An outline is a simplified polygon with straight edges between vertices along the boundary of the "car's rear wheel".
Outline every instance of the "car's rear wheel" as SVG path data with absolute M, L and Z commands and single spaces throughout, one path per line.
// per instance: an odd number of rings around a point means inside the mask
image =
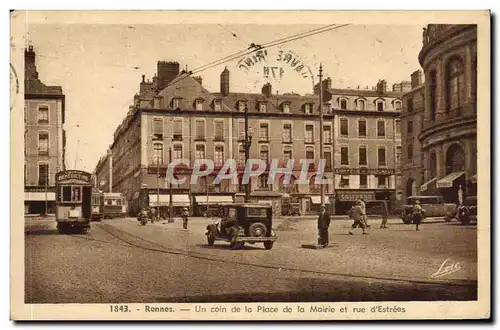
M 251 237 L 261 237 L 265 236 L 267 232 L 267 228 L 265 224 L 258 222 L 256 222 L 249 226 L 248 232 Z
M 272 249 L 272 248 L 274 244 L 274 242 L 272 241 L 265 241 L 264 244 L 265 249 L 269 250 Z

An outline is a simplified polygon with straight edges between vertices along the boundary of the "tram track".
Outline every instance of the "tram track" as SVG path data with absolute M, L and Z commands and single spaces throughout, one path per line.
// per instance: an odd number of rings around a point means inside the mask
M 108 224 L 98 224 L 93 228 L 98 228 L 110 236 L 121 242 L 126 246 L 140 249 L 152 252 L 162 253 L 198 259 L 201 260 L 226 264 L 237 265 L 282 271 L 299 272 L 298 273 L 338 277 L 350 280 L 381 281 L 386 282 L 419 285 L 456 287 L 463 288 L 477 288 L 477 281 L 454 281 L 434 279 L 417 279 L 397 278 L 339 273 L 309 269 L 301 269 L 301 268 L 269 263 L 265 264 L 244 261 L 219 257 L 212 254 L 208 254 L 170 247 L 157 243 L 126 231 L 120 229 Z

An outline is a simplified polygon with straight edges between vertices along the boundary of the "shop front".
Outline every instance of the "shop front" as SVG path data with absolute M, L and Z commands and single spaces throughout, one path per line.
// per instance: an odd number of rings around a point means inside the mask
M 159 208 L 160 216 L 166 218 L 167 218 L 169 214 L 170 200 L 170 194 L 153 194 L 149 193 L 149 207 L 154 208 Z M 172 194 L 172 204 L 171 202 L 172 210 L 172 216 L 181 216 L 183 207 L 184 208 L 190 209 L 190 199 L 188 194 Z
M 371 201 L 376 200 L 375 191 L 351 190 L 336 190 L 336 206 L 335 210 L 337 215 L 345 215 L 351 208 L 357 200 Z
M 220 206 L 224 204 L 230 204 L 234 202 L 232 195 L 208 195 L 199 195 L 193 196 L 193 214 L 196 216 L 201 216 L 205 217 L 208 215 L 218 215 L 218 211 Z M 207 215 L 207 209 L 210 210 Z
M 309 195 L 310 201 L 310 205 L 308 213 L 311 214 L 318 214 L 320 210 L 321 202 L 321 196 L 319 195 L 311 195 L 310 197 Z M 331 205 L 330 196 L 326 195 L 324 195 L 324 203 L 328 211 L 331 212 Z
M 462 195 L 462 199 L 466 188 L 465 171 L 456 171 L 448 174 L 436 182 L 436 187 L 440 190 L 445 202 L 452 203 L 459 203 L 459 195 L 463 194 Z
M 55 206 L 55 192 L 52 186 L 51 189 L 46 191 L 43 189 L 29 188 L 25 190 L 24 199 L 24 213 L 32 215 L 41 215 L 54 214 Z

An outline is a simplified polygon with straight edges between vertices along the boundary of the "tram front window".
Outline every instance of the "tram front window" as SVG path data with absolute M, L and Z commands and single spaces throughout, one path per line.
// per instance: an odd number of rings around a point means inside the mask
M 82 201 L 81 196 L 82 196 L 81 191 L 81 187 L 79 186 L 66 186 L 62 187 L 61 201 L 64 202 L 78 202 L 78 203 Z

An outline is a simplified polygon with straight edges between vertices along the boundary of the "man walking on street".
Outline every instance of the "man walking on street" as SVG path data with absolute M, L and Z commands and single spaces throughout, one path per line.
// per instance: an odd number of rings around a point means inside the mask
M 362 219 L 361 219 L 364 223 L 367 229 L 368 228 L 371 226 L 367 223 L 366 207 L 366 204 L 363 198 L 360 198 L 362 199 L 358 201 L 361 208 L 362 215 Z
M 321 205 L 320 212 L 318 219 L 318 230 L 319 234 L 318 245 L 322 245 L 324 247 L 328 246 L 329 242 L 329 235 L 328 230 L 330 223 L 330 216 L 328 212 L 326 212 L 326 207 L 325 205 Z
M 419 225 L 420 225 L 423 218 L 423 214 L 425 211 L 421 206 L 419 200 L 416 200 L 413 209 L 413 221 L 416 226 L 416 231 L 419 231 Z
M 388 228 L 387 225 L 387 223 L 389 215 L 388 207 L 387 202 L 385 199 L 383 202 L 382 200 L 382 220 L 380 228 Z
M 354 235 L 353 230 L 359 226 L 362 230 L 363 234 L 367 234 L 365 231 L 365 224 L 363 220 L 361 205 L 362 202 L 359 199 L 350 211 L 350 215 L 354 221 L 354 222 L 350 231 L 349 232 L 350 235 Z

